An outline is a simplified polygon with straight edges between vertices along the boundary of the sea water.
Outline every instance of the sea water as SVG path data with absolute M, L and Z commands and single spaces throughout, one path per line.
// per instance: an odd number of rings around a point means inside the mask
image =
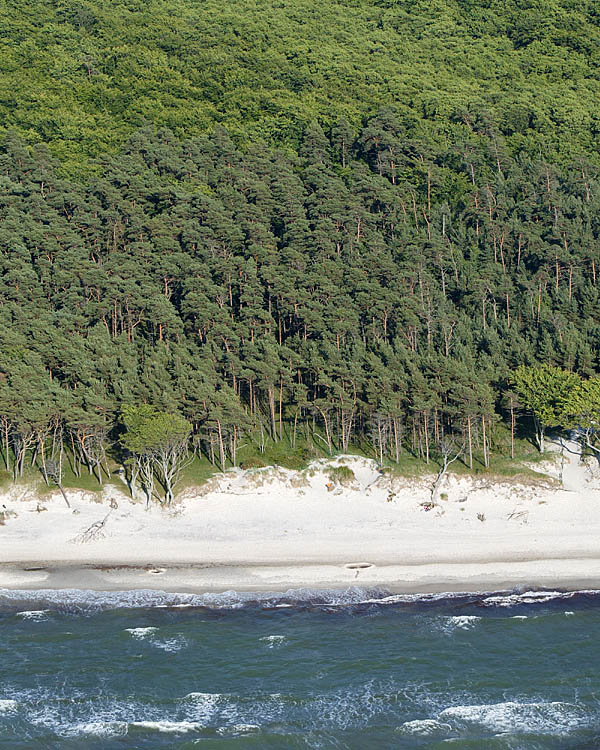
M 13 749 L 108 750 L 124 748 L 329 748 L 333 749 L 424 748 L 591 750 L 600 747 L 600 592 L 512 592 L 460 595 L 396 596 L 356 588 L 343 591 L 291 591 L 284 595 L 227 594 L 179 595 L 156 592 L 0 591 L 0 747 Z

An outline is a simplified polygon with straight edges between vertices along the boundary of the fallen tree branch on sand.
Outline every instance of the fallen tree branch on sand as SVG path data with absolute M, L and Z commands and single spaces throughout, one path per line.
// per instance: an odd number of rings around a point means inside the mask
M 455 442 L 450 439 L 444 438 L 440 444 L 440 452 L 441 464 L 439 472 L 431 490 L 430 504 L 435 505 L 437 500 L 437 496 L 441 485 L 450 465 L 460 457 L 464 450 L 464 442 L 457 450 Z
M 102 520 L 95 522 L 85 530 L 70 540 L 73 543 L 80 544 L 95 541 L 105 537 L 104 529 L 107 521 L 112 511 L 110 511 Z

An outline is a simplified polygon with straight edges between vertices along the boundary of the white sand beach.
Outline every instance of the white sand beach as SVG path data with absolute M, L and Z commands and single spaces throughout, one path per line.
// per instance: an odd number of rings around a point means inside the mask
M 215 476 L 203 487 L 185 490 L 171 508 L 133 503 L 123 489 L 109 485 L 101 495 L 70 490 L 71 510 L 58 492 L 41 500 L 25 487 L 16 486 L 0 496 L 0 509 L 10 514 L 0 529 L 0 588 L 75 588 L 105 590 L 148 589 L 182 592 L 238 590 L 275 591 L 304 587 L 380 586 L 393 592 L 478 591 L 518 587 L 600 588 L 600 473 L 594 461 L 581 462 L 576 443 L 567 443 L 560 483 L 560 458 L 545 465 L 549 481 L 447 476 L 435 507 L 425 510 L 434 477 L 407 479 L 379 473 L 374 461 L 351 456 L 313 463 L 304 473 L 277 468 L 229 471 Z M 328 468 L 342 464 L 352 469 L 356 479 L 345 486 L 329 484 Z M 86 529 L 105 520 L 101 533 L 86 539 Z

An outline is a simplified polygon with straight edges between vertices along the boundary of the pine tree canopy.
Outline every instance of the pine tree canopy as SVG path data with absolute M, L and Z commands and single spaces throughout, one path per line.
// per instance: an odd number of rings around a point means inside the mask
M 488 464 L 503 428 L 543 443 L 546 428 L 582 429 L 593 446 L 599 417 L 600 131 L 597 124 L 599 20 L 594 4 L 557 0 L 536 5 L 492 0 L 421 2 L 374 0 L 195 3 L 179 0 L 101 4 L 94 0 L 63 4 L 37 0 L 27 5 L 9 1 L 0 8 L 0 137 L 0 441 L 5 469 L 18 478 L 29 459 L 43 472 L 66 452 L 77 477 L 85 466 L 101 482 L 111 460 L 133 467 L 149 499 L 157 477 L 169 502 L 188 449 L 224 468 L 238 463 L 241 447 L 305 450 L 307 456 L 355 450 L 396 463 L 404 452 L 429 462 L 449 435 L 465 446 L 464 462 Z M 151 471 L 141 458 L 160 454 Z

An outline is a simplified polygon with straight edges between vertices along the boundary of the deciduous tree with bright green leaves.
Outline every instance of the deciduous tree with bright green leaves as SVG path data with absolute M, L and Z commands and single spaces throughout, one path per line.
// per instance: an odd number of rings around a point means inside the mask
M 170 504 L 174 498 L 174 490 L 188 454 L 188 442 L 192 427 L 181 415 L 157 411 L 151 406 L 145 404 L 137 406 L 123 406 L 122 419 L 125 431 L 121 438 L 121 444 L 132 456 L 132 475 L 140 476 L 149 504 L 154 490 L 154 481 L 155 475 L 164 488 L 164 504 Z M 135 477 L 131 485 L 135 489 Z
M 531 411 L 535 422 L 538 445 L 540 452 L 544 452 L 544 439 L 546 429 L 551 426 L 564 426 L 568 416 L 570 399 L 579 382 L 578 375 L 550 365 L 528 366 L 523 365 L 515 370 L 512 377 L 512 384 L 520 396 L 523 405 Z
M 588 379 L 579 379 L 574 388 L 570 391 L 564 404 L 563 409 L 569 420 L 569 426 L 577 429 L 587 447 L 600 455 L 600 447 L 598 438 L 600 427 L 600 378 L 595 377 Z

